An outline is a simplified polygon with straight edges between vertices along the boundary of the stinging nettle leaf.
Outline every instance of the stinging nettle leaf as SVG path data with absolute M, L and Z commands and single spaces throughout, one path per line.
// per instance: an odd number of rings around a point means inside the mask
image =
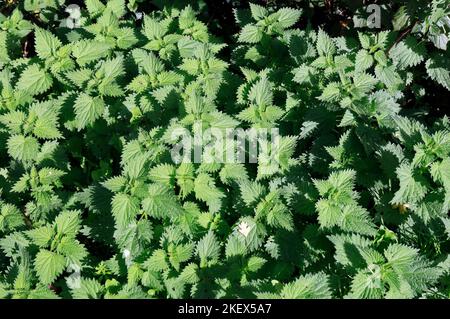
M 12 135 L 8 140 L 8 154 L 15 159 L 22 161 L 30 161 L 36 159 L 39 151 L 40 145 L 38 141 L 33 137 L 29 136 L 17 135 Z
M 281 9 L 277 11 L 278 21 L 283 28 L 288 28 L 293 26 L 299 19 L 302 13 L 302 10 L 297 9 L 285 8 L 281 8 Z
M 36 64 L 31 64 L 23 71 L 21 75 L 17 84 L 17 88 L 26 92 L 32 95 L 42 94 L 43 93 L 50 89 L 53 83 L 53 79 L 51 75 L 41 68 Z
M 50 284 L 62 273 L 66 266 L 66 262 L 64 257 L 56 253 L 41 249 L 37 254 L 34 262 L 34 266 L 37 274 L 40 280 L 44 284 Z
M 238 41 L 240 42 L 247 43 L 255 43 L 259 42 L 262 38 L 263 37 L 263 33 L 258 26 L 249 24 L 248 23 L 241 31 L 239 35 Z
M 46 59 L 56 55 L 56 52 L 62 45 L 61 41 L 49 31 L 40 28 L 36 28 L 35 33 L 35 48 L 38 55 L 42 59 Z
M 111 48 L 111 45 L 107 43 L 94 41 L 83 40 L 74 44 L 72 51 L 72 55 L 76 58 L 77 62 L 81 67 L 87 64 L 95 61 L 99 59 L 107 56 Z
M 93 97 L 85 93 L 81 93 L 77 98 L 74 105 L 75 116 L 77 123 L 77 128 L 80 130 L 88 126 L 93 124 L 97 119 L 101 117 L 104 111 L 105 107 L 105 103 L 101 97 Z

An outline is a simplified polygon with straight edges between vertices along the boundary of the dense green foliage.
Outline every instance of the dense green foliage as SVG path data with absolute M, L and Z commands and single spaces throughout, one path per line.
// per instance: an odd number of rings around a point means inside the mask
M 332 10 L 315 0 L 303 8 L 288 0 L 289 8 L 270 0 L 267 7 L 251 3 L 237 4 L 232 35 L 220 21 L 207 21 L 209 2 L 183 1 L 101 0 L 75 1 L 82 7 L 79 19 L 64 24 L 64 0 L 9 0 L 1 5 L 0 24 L 0 298 L 435 298 L 450 298 L 450 123 L 449 114 L 450 66 L 447 42 L 450 35 L 449 0 L 382 2 L 382 14 L 390 12 L 389 20 L 383 17 L 380 28 L 354 27 L 351 17 L 364 11 L 348 1 L 336 1 L 335 8 L 347 8 L 352 15 L 338 29 L 315 21 L 314 10 Z M 264 149 L 257 163 L 176 163 L 171 159 L 172 133 L 181 127 L 192 132 L 197 122 L 204 128 L 278 128 L 281 134 L 279 166 L 274 164 L 273 148 Z

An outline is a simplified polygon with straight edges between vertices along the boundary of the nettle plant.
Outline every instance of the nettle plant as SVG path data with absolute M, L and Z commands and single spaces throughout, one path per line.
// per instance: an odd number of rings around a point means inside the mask
M 437 101 L 429 87 L 450 90 L 449 56 L 447 51 L 449 2 L 436 0 L 421 6 L 401 6 L 390 30 L 350 29 L 336 38 L 319 26 L 309 24 L 301 28 L 302 9 L 266 8 L 251 2 L 248 9 L 234 11 L 240 31 L 227 43 L 210 33 L 191 6 L 179 10 L 174 6 L 142 14 L 143 1 L 80 1 L 80 15 L 75 28 L 59 24 L 50 13 L 63 11 L 62 1 L 26 1 L 15 8 L 13 0 L 0 20 L 0 298 L 450 298 L 450 119 L 427 101 Z M 220 149 L 202 148 L 199 161 L 181 161 L 173 156 L 178 131 L 193 135 L 204 130 L 279 130 L 278 142 L 263 143 L 255 161 L 224 162 Z M 203 142 L 213 146 L 218 141 L 209 135 Z

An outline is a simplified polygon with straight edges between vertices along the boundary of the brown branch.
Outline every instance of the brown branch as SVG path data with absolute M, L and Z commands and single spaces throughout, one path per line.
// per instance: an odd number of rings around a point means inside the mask
M 389 54 L 390 50 L 396 45 L 400 42 L 407 36 L 410 34 L 416 25 L 417 23 L 417 21 L 409 27 L 398 37 L 394 43 L 394 44 L 391 45 L 387 51 L 387 54 Z
M 27 216 L 25 212 L 22 212 L 22 213 L 26 226 L 30 228 L 31 230 L 33 227 L 33 223 L 29 217 Z
M 23 45 L 23 58 L 27 58 L 29 56 L 29 52 L 28 39 L 26 40 L 25 41 Z

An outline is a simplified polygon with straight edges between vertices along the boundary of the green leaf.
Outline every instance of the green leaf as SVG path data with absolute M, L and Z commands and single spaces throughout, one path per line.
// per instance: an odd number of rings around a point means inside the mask
M 175 175 L 175 168 L 173 165 L 167 164 L 161 164 L 151 169 L 149 173 L 149 177 L 153 182 L 160 183 L 168 185 L 171 185 L 174 179 Z
M 106 6 L 106 10 L 107 10 L 120 19 L 126 12 L 125 0 L 111 0 L 107 2 Z
M 266 188 L 262 185 L 259 183 L 251 181 L 242 181 L 244 182 L 240 183 L 240 188 L 241 196 L 245 204 L 251 208 L 252 204 L 258 202 L 261 198 L 266 192 Z
M 111 48 L 110 44 L 103 42 L 85 40 L 81 40 L 74 44 L 72 51 L 73 56 L 76 58 L 77 63 L 81 66 L 83 66 L 87 64 L 98 60 L 99 59 L 107 56 Z
M 189 284 L 194 284 L 198 282 L 200 280 L 198 274 L 197 275 L 198 270 L 198 266 L 196 264 L 192 263 L 190 264 L 188 264 L 183 270 L 179 278 L 185 282 Z
M 175 196 L 166 186 L 159 184 L 152 184 L 148 189 L 148 194 L 146 198 L 142 201 L 142 205 L 145 212 L 154 217 L 163 219 L 175 217 L 184 213 L 184 211 Z
M 8 204 L 3 204 L 3 206 L 0 202 L 0 231 L 7 232 L 8 232 L 25 225 L 24 218 L 24 217 L 20 211 L 14 205 Z
M 80 69 L 66 72 L 65 75 L 70 82 L 71 82 L 78 87 L 81 88 L 91 79 L 93 71 L 89 69 L 81 68 Z
M 372 75 L 365 73 L 360 73 L 357 75 L 355 75 L 354 82 L 354 86 L 356 90 L 353 93 L 356 95 L 361 94 L 359 95 L 365 94 L 371 91 L 375 86 L 377 82 L 377 81 Z
M 346 205 L 342 211 L 339 224 L 340 228 L 346 231 L 351 232 L 358 233 L 364 235 L 375 235 L 376 233 L 375 226 L 371 219 L 368 211 L 361 207 L 356 205 Z
M 74 105 L 75 116 L 77 123 L 77 128 L 80 130 L 88 126 L 93 124 L 97 119 L 101 117 L 104 111 L 105 107 L 105 103 L 101 97 L 92 97 L 85 93 L 81 93 L 77 98 Z
M 105 5 L 99 0 L 85 0 L 85 4 L 90 16 L 93 17 L 102 13 L 105 8 Z
M 80 228 L 81 223 L 80 212 L 78 211 L 65 211 L 60 214 L 56 217 L 55 222 L 57 233 L 73 238 L 76 236 Z
M 320 226 L 326 228 L 330 228 L 340 223 L 341 215 L 341 209 L 336 205 L 329 200 L 321 199 L 315 205 L 318 212 L 318 219 Z
M 15 159 L 22 161 L 31 161 L 37 158 L 40 146 L 38 141 L 34 137 L 28 136 L 26 137 L 22 135 L 12 135 L 8 140 L 8 151 L 9 155 Z
M 145 16 L 144 19 L 144 25 L 143 32 L 145 36 L 149 39 L 159 39 L 163 37 L 166 34 L 167 30 L 167 26 L 163 23 L 161 23 L 149 16 Z
M 151 271 L 163 271 L 169 268 L 169 265 L 167 261 L 167 257 L 165 252 L 161 249 L 156 249 L 158 250 L 153 251 L 152 255 L 144 262 L 144 266 L 149 267 L 147 268 Z
M 148 171 L 147 170 L 148 156 L 145 154 L 139 154 L 131 158 L 124 164 L 124 168 L 123 170 L 125 175 L 132 179 L 136 179 L 144 175 L 144 173 Z
M 365 71 L 366 70 L 370 68 L 373 64 L 374 60 L 372 56 L 368 51 L 364 50 L 359 50 L 356 56 L 355 65 L 355 69 L 359 72 Z
M 85 247 L 75 239 L 70 237 L 63 237 L 57 247 L 56 251 L 60 254 L 64 256 L 72 263 L 77 265 L 81 265 L 81 261 L 88 255 L 88 253 Z
M 267 213 L 267 224 L 273 227 L 280 228 L 290 231 L 294 231 L 294 224 L 291 212 L 288 209 L 285 205 L 279 202 L 274 205 Z
M 127 180 L 125 177 L 121 176 L 115 176 L 117 177 L 112 177 L 102 183 L 103 186 L 109 190 L 116 193 L 122 191 L 125 186 L 127 182 Z
M 194 189 L 194 168 L 193 164 L 189 163 L 182 163 L 176 170 L 176 178 L 177 184 L 180 188 L 181 192 L 181 195 L 183 198 L 190 194 Z
M 205 266 L 214 264 L 218 262 L 220 255 L 220 245 L 215 235 L 211 230 L 197 243 L 197 253 L 200 258 L 200 267 L 205 267 Z
M 89 278 L 80 278 L 79 286 L 71 287 L 71 296 L 75 299 L 100 299 L 104 288 L 102 284 L 100 284 L 97 280 Z
M 268 14 L 268 13 L 267 9 L 262 6 L 255 4 L 251 3 L 249 4 L 251 12 L 253 18 L 258 21 L 264 19 Z
M 426 64 L 426 68 L 427 72 L 431 79 L 432 79 L 450 91 L 450 71 L 448 67 L 448 58 L 444 55 L 440 54 L 436 54 L 431 56 L 431 58 L 427 60 Z
M 358 32 L 358 37 L 361 44 L 362 48 L 367 50 L 371 48 L 371 37 L 367 34 L 361 33 L 363 32 Z
M 401 244 L 392 244 L 385 250 L 384 254 L 387 260 L 390 264 L 392 266 L 399 269 L 410 266 L 413 262 L 417 260 L 418 256 L 418 250 Z
M 422 62 L 426 58 L 427 52 L 425 46 L 423 42 L 419 43 L 411 36 L 397 44 L 390 50 L 389 55 L 397 66 L 398 68 L 403 69 L 410 67 L 415 66 Z
M 44 226 L 37 228 L 27 231 L 27 235 L 32 241 L 32 242 L 40 247 L 44 248 L 49 247 L 49 246 L 55 235 L 54 229 L 52 227 L 48 226 Z
M 317 73 L 316 69 L 306 64 L 302 64 L 300 67 L 293 70 L 294 76 L 293 81 L 300 84 L 311 82 L 313 78 Z
M 399 31 L 405 28 L 409 23 L 411 18 L 409 13 L 408 10 L 407 6 L 401 6 L 397 11 L 394 16 L 394 18 L 392 22 L 394 27 L 394 31 Z
M 375 73 L 378 79 L 385 84 L 387 88 L 391 91 L 396 91 L 401 89 L 403 85 L 403 81 L 402 79 L 396 70 L 395 66 L 394 65 L 388 66 L 377 65 L 375 68 Z
M 255 256 L 253 256 L 249 258 L 247 262 L 247 270 L 250 272 L 256 272 L 264 266 L 265 263 L 266 265 L 267 260 L 261 257 Z
M 383 297 L 384 293 L 384 286 L 381 280 L 381 274 L 378 265 L 373 265 L 370 270 L 362 270 L 357 273 L 354 277 L 352 281 L 351 291 L 350 298 L 369 299 L 379 299 Z
M 248 179 L 246 168 L 243 164 L 225 164 L 223 168 L 221 170 L 219 174 L 221 181 L 225 184 L 231 184 L 233 180 L 234 181 L 237 182 Z
M 60 299 L 62 298 L 55 293 L 57 292 L 55 292 L 49 288 L 45 287 L 39 287 L 29 292 L 28 299 Z
M 263 33 L 258 26 L 250 24 L 248 24 L 240 31 L 238 39 L 239 42 L 248 43 L 257 43 L 262 39 L 263 35 Z
M 397 173 L 400 184 L 400 187 L 395 194 L 393 199 L 390 201 L 394 204 L 411 204 L 416 203 L 425 197 L 428 191 L 426 179 L 416 172 L 412 166 L 406 163 L 402 163 L 397 169 Z
M 195 17 L 195 12 L 191 6 L 189 5 L 185 7 L 180 13 L 179 25 L 181 29 L 185 29 L 193 26 L 195 22 L 196 18 Z
M 33 133 L 36 137 L 46 139 L 58 139 L 62 137 L 62 136 L 58 128 L 57 118 L 55 113 L 51 114 L 53 115 L 45 115 L 40 117 L 36 120 L 35 125 L 33 131 Z
M 126 194 L 118 193 L 113 197 L 112 202 L 112 212 L 118 227 L 126 227 L 130 222 L 134 220 L 139 211 L 139 200 L 136 198 Z
M 215 212 L 221 209 L 222 203 L 222 199 L 225 195 L 216 186 L 213 178 L 206 173 L 202 173 L 197 176 L 194 183 L 194 190 L 196 198 L 203 201 L 207 203 L 211 212 Z
M 327 102 L 335 102 L 339 100 L 341 96 L 340 88 L 341 86 L 339 83 L 333 82 L 327 85 L 324 89 L 322 93 L 318 98 L 319 100 Z
M 295 281 L 285 285 L 282 290 L 280 296 L 283 299 L 330 299 L 332 296 L 331 291 L 329 285 L 329 280 L 328 276 L 321 272 L 315 274 L 307 274 L 300 277 Z
M 184 245 L 177 245 L 174 249 L 170 249 L 169 252 L 169 260 L 172 266 L 178 271 L 180 270 L 180 264 L 187 261 L 191 258 L 194 248 L 193 244 L 188 244 Z
M 49 90 L 53 83 L 53 80 L 51 75 L 41 68 L 36 64 L 31 64 L 23 71 L 18 81 L 17 85 L 17 89 L 26 91 L 29 94 L 34 95 L 41 94 Z
M 45 168 L 40 169 L 38 174 L 41 184 L 46 185 L 54 184 L 59 183 L 61 177 L 65 175 L 66 173 L 60 170 L 53 168 L 43 167 Z
M 336 51 L 336 47 L 331 38 L 321 29 L 320 29 L 318 33 L 317 39 L 317 43 L 316 45 L 319 55 L 324 56 L 330 56 L 334 55 Z
M 7 127 L 11 132 L 11 133 L 15 133 L 20 134 L 22 130 L 22 126 L 23 124 L 26 120 L 27 119 L 27 115 L 23 112 L 19 111 L 11 111 L 11 112 L 4 114 L 0 115 L 0 123 L 1 123 Z
M 131 48 L 139 41 L 134 32 L 134 29 L 130 27 L 127 27 L 119 29 L 116 32 L 117 42 L 117 46 L 121 49 L 127 49 Z
M 260 106 L 265 105 L 263 106 L 268 106 L 272 104 L 273 100 L 273 87 L 272 85 L 266 77 L 263 77 L 263 78 L 254 84 L 251 88 L 248 96 L 250 100 L 254 102 L 256 105 Z
M 145 72 L 150 75 L 155 75 L 163 71 L 164 69 L 164 65 L 160 59 L 154 54 L 151 52 L 147 52 L 144 50 L 140 49 L 136 49 L 132 51 L 132 55 L 135 62 L 138 66 L 142 67 Z
M 302 13 L 302 10 L 289 8 L 282 8 L 277 11 L 278 21 L 283 28 L 288 28 L 294 25 L 299 19 Z
M 66 266 L 66 262 L 64 257 L 56 253 L 41 249 L 37 254 L 34 262 L 34 266 L 41 283 L 46 284 L 50 284 L 62 273 Z
M 446 157 L 442 162 L 436 162 L 432 164 L 430 172 L 432 177 L 433 177 L 434 181 L 439 182 L 443 185 L 447 192 L 450 191 L 450 157 Z
M 44 60 L 56 55 L 57 50 L 61 47 L 62 44 L 60 40 L 50 32 L 46 30 L 40 28 L 36 28 L 35 33 L 35 48 L 39 58 Z

